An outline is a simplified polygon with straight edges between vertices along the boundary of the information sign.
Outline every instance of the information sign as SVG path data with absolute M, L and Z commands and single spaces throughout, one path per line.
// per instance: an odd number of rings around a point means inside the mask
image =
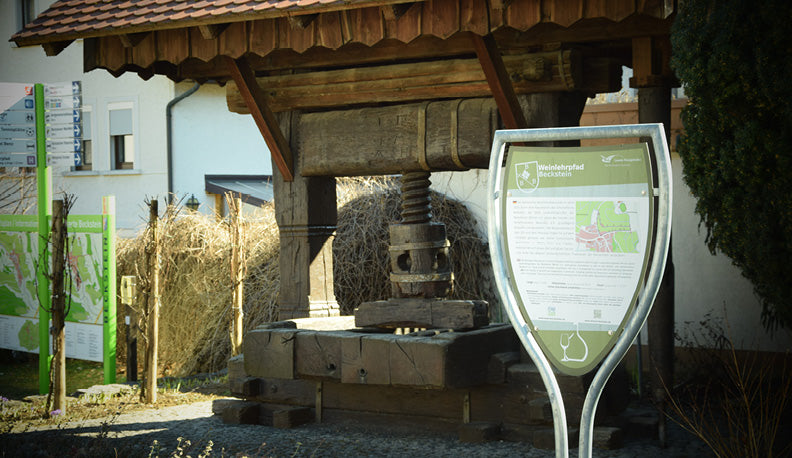
M 79 109 L 83 103 L 80 95 L 75 95 L 72 96 L 45 97 L 45 110 L 70 110 Z
M 0 153 L 36 153 L 36 140 L 34 139 L 27 140 L 17 139 L 6 139 L 0 138 Z
M 81 157 L 79 153 L 71 153 L 68 152 L 64 153 L 47 153 L 46 166 L 78 166 L 82 165 Z
M 35 108 L 35 99 L 33 91 L 34 85 L 25 83 L 0 83 L 0 113 L 7 111 L 33 111 Z
M 0 138 L 7 139 L 34 139 L 36 132 L 34 124 L 28 125 L 6 125 L 0 124 Z
M 33 167 L 37 166 L 37 157 L 35 152 L 31 154 L 19 153 L 0 153 L 0 167 Z M 0 143 L 2 143 L 1 139 Z
M 45 112 L 45 123 L 48 125 L 52 124 L 56 124 L 79 123 L 82 117 L 80 110 L 54 110 Z
M 662 277 L 670 240 L 672 188 L 669 152 L 662 124 L 629 125 L 512 130 L 495 132 L 489 170 L 488 232 L 492 263 L 499 294 L 513 327 L 534 363 L 547 389 L 553 414 L 557 456 L 568 457 L 567 417 L 560 388 L 553 369 L 569 374 L 582 375 L 598 366 L 583 403 L 580 422 L 579 456 L 590 457 L 593 440 L 594 412 L 606 382 L 631 345 L 648 316 Z M 593 139 L 605 138 L 648 138 L 651 143 L 596 148 L 524 147 L 524 143 Z
M 0 125 L 16 125 L 35 126 L 35 113 L 32 109 L 27 111 L 8 111 L 0 112 Z
M 65 82 L 44 84 L 44 94 L 45 98 L 50 97 L 56 97 L 80 95 L 82 93 L 81 88 L 81 81 L 71 81 L 69 82 Z
M 71 123 L 69 124 L 48 124 L 45 130 L 47 138 L 81 138 L 82 130 L 80 123 Z
M 80 139 L 75 138 L 57 139 L 49 139 L 49 137 L 46 141 L 46 149 L 48 153 L 77 152 L 81 152 L 82 148 Z
M 611 348 L 635 302 L 646 264 L 651 236 L 652 191 L 648 149 L 645 144 L 597 148 L 545 148 L 511 147 L 507 161 L 505 185 L 506 198 L 501 201 L 509 278 L 521 311 L 548 359 L 559 371 L 572 375 L 583 375 L 600 362 Z

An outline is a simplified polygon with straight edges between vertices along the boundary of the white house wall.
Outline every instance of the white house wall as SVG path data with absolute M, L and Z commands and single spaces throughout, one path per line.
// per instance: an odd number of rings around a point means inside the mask
M 64 191 L 77 196 L 72 214 L 101 214 L 101 199 L 103 195 L 116 195 L 117 226 L 121 234 L 128 234 L 141 226 L 143 216 L 148 214 L 143 205 L 146 197 L 163 198 L 167 190 L 165 130 L 165 106 L 174 94 L 173 83 L 161 76 L 145 81 L 133 74 L 115 78 L 104 70 L 82 73 L 83 53 L 82 40 L 77 40 L 57 56 L 47 57 L 40 46 L 20 48 L 6 40 L 17 30 L 16 2 L 12 0 L 0 0 L 0 29 L 3 39 L 0 43 L 0 82 L 51 83 L 78 80 L 83 82 L 83 104 L 91 110 L 93 153 L 93 171 L 70 172 L 68 167 L 52 167 L 52 190 L 56 199 L 59 192 Z M 134 170 L 111 170 L 107 106 L 120 102 L 131 102 L 133 109 L 133 122 L 135 149 Z M 39 0 L 35 5 L 35 13 L 39 14 L 53 2 Z
M 675 271 L 675 310 L 676 332 L 683 336 L 702 338 L 699 321 L 709 320 L 722 327 L 738 348 L 768 351 L 792 351 L 792 331 L 781 331 L 772 336 L 764 331 L 760 319 L 761 307 L 750 282 L 744 278 L 728 257 L 721 254 L 711 255 L 705 244 L 705 229 L 699 230 L 699 216 L 694 213 L 696 201 L 683 181 L 681 160 L 675 152 L 672 156 L 674 180 L 674 194 L 672 231 L 673 235 L 672 246 Z M 477 219 L 477 226 L 482 236 L 486 237 L 487 223 L 487 170 L 472 170 L 465 172 L 452 172 L 432 173 L 432 188 L 465 203 Z M 647 332 L 642 332 L 645 344 Z
M 173 190 L 177 197 L 189 197 L 193 194 L 201 203 L 201 211 L 211 212 L 214 207 L 213 197 L 205 193 L 204 182 L 204 175 L 272 175 L 272 169 L 269 151 L 251 115 L 242 115 L 230 112 L 226 104 L 225 89 L 213 83 L 205 83 L 194 93 L 173 106 L 172 115 L 173 135 L 172 139 L 173 159 Z M 193 86 L 192 82 L 176 84 L 176 94 L 182 94 Z

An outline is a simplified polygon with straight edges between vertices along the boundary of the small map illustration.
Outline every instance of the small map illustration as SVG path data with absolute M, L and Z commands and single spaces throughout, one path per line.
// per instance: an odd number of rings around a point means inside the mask
M 631 210 L 628 204 L 622 201 L 577 201 L 576 206 L 575 238 L 579 250 L 603 253 L 639 253 L 639 236 L 632 219 L 636 213 Z

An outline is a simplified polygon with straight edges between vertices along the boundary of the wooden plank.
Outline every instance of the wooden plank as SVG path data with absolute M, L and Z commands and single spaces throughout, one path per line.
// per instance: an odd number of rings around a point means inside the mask
M 161 59 L 174 64 L 179 64 L 190 57 L 189 36 L 189 29 L 170 29 L 157 32 L 157 42 L 160 48 L 160 57 Z
M 509 129 L 525 128 L 527 125 L 501 56 L 494 38 L 490 35 L 483 37 L 474 34 L 472 40 L 481 66 L 497 104 L 505 127 Z
M 117 36 L 100 37 L 97 42 L 100 66 L 104 66 L 111 70 L 118 70 L 127 63 L 128 52 L 131 52 L 126 48 L 124 48 L 120 40 Z
M 423 17 L 422 19 L 423 33 L 427 35 L 433 35 L 445 39 L 449 37 L 460 30 L 460 6 L 458 0 L 427 0 L 423 5 Z
M 461 31 L 470 32 L 480 35 L 485 35 L 489 33 L 489 9 L 487 3 L 479 0 L 460 0 L 460 17 Z
M 286 141 L 274 116 L 268 106 L 263 92 L 256 81 L 253 72 L 245 59 L 233 59 L 227 56 L 225 60 L 232 77 L 236 83 L 270 151 L 272 158 L 282 175 L 284 180 L 288 182 L 292 181 L 294 177 L 293 157 L 289 145 Z
M 403 102 L 427 99 L 489 96 L 491 92 L 480 63 L 474 59 L 455 59 L 382 66 L 364 67 L 258 78 L 259 85 L 267 89 L 264 93 L 270 107 L 274 112 L 382 102 Z M 509 56 L 504 59 L 508 76 L 514 83 L 513 88 L 517 93 L 566 91 L 581 88 L 581 57 L 570 51 L 564 51 L 560 54 L 556 52 Z M 227 86 L 227 100 L 230 111 L 246 114 L 246 105 L 233 84 Z M 532 74 L 528 71 L 537 60 L 543 74 Z M 604 80 L 588 80 L 593 83 L 604 85 Z
M 404 43 L 410 43 L 421 35 L 421 30 L 422 12 L 423 4 L 412 4 L 412 6 L 408 9 L 399 17 L 392 20 L 385 19 L 385 34 L 386 38 L 394 38 Z
M 248 51 L 247 44 L 247 32 L 246 22 L 238 22 L 230 25 L 219 37 L 219 50 L 220 54 L 237 59 L 244 55 Z
M 584 4 L 583 0 L 546 0 L 542 2 L 544 22 L 549 22 L 557 24 L 563 27 L 569 27 L 583 17 Z
M 132 59 L 132 63 L 141 67 L 145 68 L 149 67 L 158 60 L 157 50 L 158 52 L 157 39 L 156 34 L 147 34 L 135 47 L 131 48 Z
M 330 13 L 325 13 L 320 15 L 317 22 L 317 44 L 322 47 L 335 50 L 341 47 L 344 43 L 343 35 L 341 25 L 340 12 L 334 12 Z
M 215 58 L 218 54 L 218 42 L 217 38 L 207 39 L 204 38 L 199 28 L 195 27 L 190 29 L 190 56 L 200 60 L 204 62 L 208 62 Z
M 211 40 L 218 39 L 223 33 L 230 25 L 228 22 L 224 24 L 208 24 L 198 25 L 197 28 L 200 32 L 202 38 L 206 40 Z
M 384 327 L 397 328 L 401 327 L 420 328 L 440 328 L 461 330 L 481 327 L 488 324 L 488 308 L 485 301 L 441 300 L 432 300 L 405 298 L 363 303 L 355 311 L 355 322 L 357 327 Z
M 341 383 L 327 382 L 324 386 L 323 398 L 324 418 L 330 416 L 333 410 L 340 409 L 362 412 L 369 412 L 390 415 L 409 415 L 419 421 L 421 417 L 447 419 L 457 422 L 461 422 L 463 401 L 466 391 L 462 390 L 440 390 L 370 385 L 354 385 Z
M 511 0 L 513 1 L 503 3 L 508 3 L 504 16 L 504 25 L 514 28 L 521 31 L 525 31 L 531 29 L 542 21 L 542 11 L 541 6 L 542 2 L 534 0 Z
M 271 19 L 265 19 L 263 20 L 251 21 L 249 24 L 249 48 L 251 53 L 261 56 L 266 56 L 276 48 L 277 28 L 278 21 Z
M 282 42 L 281 46 L 290 48 L 297 53 L 301 53 L 308 49 L 317 45 L 316 33 L 317 25 L 315 21 L 304 22 L 304 25 L 297 25 L 292 22 L 291 17 L 285 21 L 289 28 L 288 35 L 288 41 Z M 279 28 L 284 26 L 284 21 L 280 21 Z
M 352 41 L 358 42 L 368 46 L 372 46 L 383 39 L 385 37 L 384 20 L 378 7 L 371 7 L 352 10 L 347 10 L 346 13 L 350 21 L 351 35 L 354 37 Z

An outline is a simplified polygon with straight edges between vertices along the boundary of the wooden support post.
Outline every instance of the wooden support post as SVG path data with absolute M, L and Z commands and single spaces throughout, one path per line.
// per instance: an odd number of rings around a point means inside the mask
M 231 331 L 230 335 L 232 347 L 232 356 L 238 356 L 242 351 L 243 325 L 243 280 L 245 272 L 245 257 L 243 251 L 243 247 L 241 230 L 241 216 L 242 202 L 240 197 L 234 197 L 231 193 L 227 193 L 226 197 L 228 202 L 229 214 L 229 229 L 231 232 L 231 254 L 230 267 L 232 282 L 232 312 Z
M 66 388 L 65 327 L 65 308 L 66 298 L 64 286 L 64 275 L 66 267 L 64 254 L 66 239 L 66 231 L 64 219 L 64 200 L 53 200 L 52 205 L 52 284 L 52 308 L 53 356 L 52 364 L 53 378 L 53 386 L 51 394 L 53 398 L 53 410 L 59 410 L 64 414 L 66 410 L 66 402 L 65 398 Z
M 293 179 L 288 181 L 278 168 L 273 167 L 273 184 L 276 219 L 280 232 L 280 264 L 281 282 L 278 299 L 280 320 L 305 317 L 339 316 L 340 311 L 334 295 L 333 282 L 332 246 L 337 222 L 336 191 L 335 178 L 331 176 L 305 177 L 300 174 L 300 163 L 295 156 L 292 162 L 297 165 Z M 283 126 L 288 129 L 293 144 L 296 137 L 296 122 L 292 125 L 293 116 L 287 116 Z
M 673 247 L 670 245 L 666 263 L 666 267 L 654 305 L 647 321 L 650 359 L 652 366 L 650 370 L 650 383 L 652 395 L 659 411 L 658 420 L 658 432 L 660 440 L 664 445 L 667 439 L 665 411 L 668 402 L 666 388 L 673 386 L 674 344 L 674 269 L 672 257 Z M 670 138 L 671 108 L 671 86 L 675 81 L 669 70 L 670 50 L 667 45 L 650 37 L 633 38 L 632 46 L 634 74 L 630 81 L 630 85 L 638 89 L 638 114 L 640 123 L 663 123 L 667 142 Z
M 149 285 L 147 323 L 145 389 L 145 402 L 151 404 L 157 403 L 157 367 L 158 335 L 159 295 L 159 259 L 158 212 L 158 200 L 153 200 L 150 204 L 150 214 L 149 218 L 150 236 L 148 257 L 149 263 L 148 267 Z
M 283 135 L 273 114 L 268 105 L 263 91 L 256 81 L 255 75 L 249 64 L 245 58 L 235 59 L 224 55 L 225 61 L 232 77 L 237 85 L 244 100 L 269 149 L 273 162 L 281 173 L 284 181 L 289 182 L 294 179 L 294 167 L 292 155 L 288 144 Z
M 476 53 L 506 128 L 513 129 L 526 128 L 527 125 L 499 50 L 492 35 L 480 36 L 473 33 L 473 42 Z

